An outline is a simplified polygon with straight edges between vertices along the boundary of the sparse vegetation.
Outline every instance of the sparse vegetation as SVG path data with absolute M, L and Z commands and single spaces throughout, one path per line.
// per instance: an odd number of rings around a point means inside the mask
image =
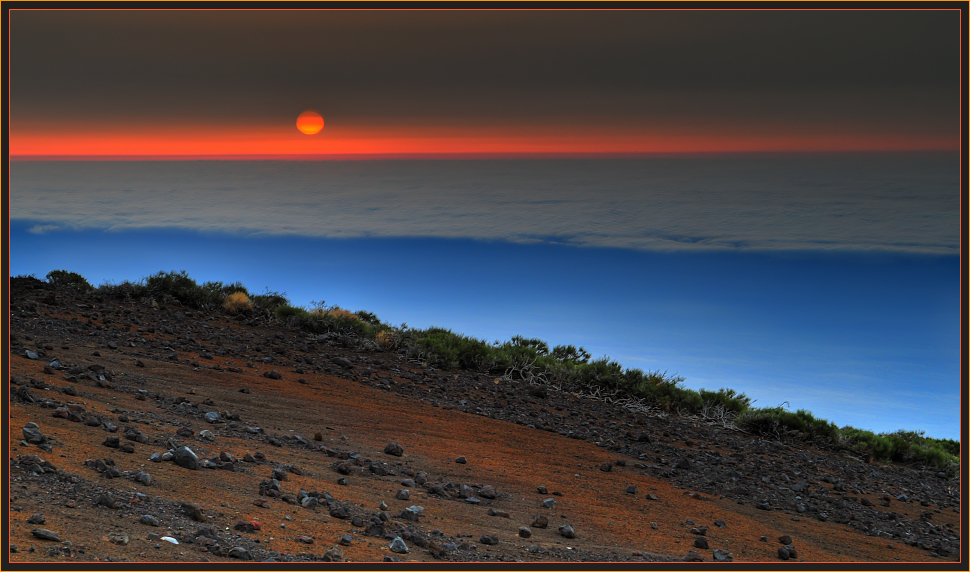
M 879 434 L 847 426 L 839 428 L 834 423 L 816 418 L 807 410 L 790 411 L 781 407 L 754 408 L 751 398 L 732 389 L 696 390 L 683 387 L 684 378 L 656 370 L 625 369 L 617 362 L 605 357 L 595 359 L 582 347 L 561 344 L 551 349 L 545 341 L 515 335 L 508 341 L 491 343 L 442 328 L 413 329 L 403 325 L 397 327 L 381 322 L 375 314 L 365 311 L 351 312 L 343 308 L 317 303 L 310 309 L 292 305 L 285 295 L 274 291 L 252 296 L 242 284 L 197 283 L 184 272 L 158 272 L 137 283 L 104 284 L 95 289 L 81 275 L 57 269 L 47 274 L 49 284 L 92 293 L 101 298 L 120 298 L 130 302 L 173 304 L 210 311 L 247 312 L 311 334 L 337 334 L 347 342 L 374 349 L 395 350 L 439 368 L 459 368 L 556 387 L 566 391 L 634 400 L 665 412 L 708 419 L 772 439 L 853 452 L 870 460 L 935 466 L 954 474 L 959 465 L 960 443 L 951 439 L 931 439 L 922 432 L 906 431 Z
M 236 313 L 252 309 L 253 304 L 245 291 L 237 291 L 228 295 L 223 302 L 223 308 L 232 313 Z
M 56 286 L 70 288 L 82 292 L 89 292 L 94 290 L 93 286 L 80 274 L 63 270 L 53 270 L 46 275 L 46 278 L 49 283 Z

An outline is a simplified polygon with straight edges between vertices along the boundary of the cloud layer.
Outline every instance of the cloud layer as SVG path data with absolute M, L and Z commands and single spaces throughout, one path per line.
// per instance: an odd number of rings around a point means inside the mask
M 155 227 L 180 228 L 209 232 L 328 237 L 433 237 L 556 243 L 644 250 L 724 249 L 731 250 L 880 250 L 951 254 L 959 253 L 959 157 L 954 154 L 657 158 L 646 159 L 294 162 L 15 162 L 11 164 L 11 219 L 37 221 L 36 232 L 55 231 L 57 225 L 69 228 L 116 230 Z

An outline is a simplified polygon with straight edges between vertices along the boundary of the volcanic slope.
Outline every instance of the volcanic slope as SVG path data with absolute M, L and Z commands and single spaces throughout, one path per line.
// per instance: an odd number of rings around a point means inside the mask
M 960 485 L 935 469 L 866 463 L 849 455 L 789 446 L 698 420 L 638 410 L 521 381 L 463 371 L 443 371 L 333 335 L 308 335 L 263 318 L 96 298 L 27 278 L 11 280 L 8 425 L 9 559 L 15 562 L 149 561 L 154 562 L 237 561 L 669 561 L 673 560 L 942 562 L 960 560 Z

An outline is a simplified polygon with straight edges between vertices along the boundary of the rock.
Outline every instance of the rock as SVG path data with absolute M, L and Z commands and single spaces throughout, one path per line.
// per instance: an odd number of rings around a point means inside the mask
M 275 370 L 270 370 L 272 371 L 265 372 L 263 373 L 263 377 L 264 377 L 275 380 L 280 380 L 282 377 L 279 371 Z
M 209 423 L 215 423 L 220 420 L 220 416 L 218 412 L 212 411 L 208 411 L 204 416 L 205 421 Z
M 343 357 L 338 356 L 338 357 L 331 358 L 331 362 L 345 369 L 349 369 L 354 367 L 352 363 L 347 359 Z
M 200 467 L 200 462 L 198 457 L 192 450 L 185 446 L 184 446 L 177 449 L 173 454 L 172 460 L 178 465 L 187 469 L 196 470 Z
M 543 486 L 538 486 L 537 488 L 537 492 L 540 494 L 548 494 L 548 490 L 547 487 Z
M 342 546 L 350 546 L 352 542 L 352 536 L 349 534 L 345 534 L 338 540 L 338 544 Z
M 326 562 L 342 562 L 344 559 L 344 555 L 340 546 L 335 545 L 326 551 L 321 559 Z M 344 535 L 345 537 L 349 537 L 349 535 Z
M 119 507 L 116 500 L 109 494 L 105 493 L 98 495 L 95 500 L 95 504 L 99 506 L 104 506 L 111 509 L 118 509 Z
M 534 528 L 539 528 L 544 529 L 548 527 L 548 518 L 543 515 L 537 515 L 534 519 L 531 525 Z
M 386 445 L 384 449 L 384 453 L 390 455 L 399 457 L 403 456 L 404 450 L 402 446 L 398 443 L 394 442 L 391 442 Z
M 689 550 L 684 558 L 684 562 L 703 562 L 704 559 L 701 554 L 694 550 Z
M 34 513 L 27 521 L 28 524 L 36 524 L 40 525 L 45 524 L 46 520 L 42 513 Z
M 205 522 L 204 510 L 198 503 L 181 503 L 180 507 L 184 514 L 196 521 L 201 522 Z
M 461 464 L 466 464 L 467 462 L 467 460 L 465 456 L 460 456 L 455 459 L 455 461 L 456 463 Z
M 237 546 L 230 549 L 227 554 L 230 557 L 239 559 L 244 560 L 252 560 L 252 556 L 247 549 Z
M 487 511 L 489 516 L 495 516 L 499 517 L 510 518 L 510 513 L 506 512 L 508 511 L 493 509 L 495 508 L 491 508 Z
M 554 509 L 556 505 L 556 503 L 555 499 L 551 498 L 547 498 L 542 501 L 542 506 L 545 508 L 550 509 Z
M 389 544 L 389 549 L 393 552 L 400 554 L 405 554 L 409 552 L 409 549 L 402 538 L 398 536 L 393 539 Z
M 646 500 L 657 501 L 658 499 L 658 497 L 651 493 L 648 493 L 645 497 Z
M 245 521 L 240 520 L 235 523 L 233 529 L 245 533 L 251 533 L 255 532 L 255 527 L 251 522 Z
M 164 541 L 170 543 L 174 545 L 178 545 L 179 544 L 178 540 L 170 536 L 161 536 L 158 540 Z
M 128 544 L 130 540 L 129 536 L 125 534 L 114 532 L 107 535 L 109 541 L 115 544 L 121 545 L 123 546 Z
M 635 485 L 631 485 L 626 488 L 626 493 L 634 495 L 637 494 L 637 486 Z
M 29 421 L 22 429 L 23 436 L 26 441 L 31 444 L 40 444 L 48 442 L 48 438 L 42 434 L 37 424 Z
M 40 355 L 36 352 L 31 350 L 25 350 L 25 357 L 32 360 L 38 360 Z
M 560 525 L 558 529 L 560 535 L 568 539 L 576 538 L 576 534 L 574 528 L 570 524 Z
M 160 526 L 160 521 L 154 516 L 149 514 L 145 514 L 140 519 L 140 523 L 150 526 L 156 527 Z
M 57 532 L 42 528 L 32 529 L 31 533 L 37 538 L 42 540 L 46 540 L 56 542 L 60 542 L 61 540 Z
M 395 498 L 399 500 L 409 500 L 410 495 L 410 491 L 406 489 L 401 489 L 396 493 Z
M 709 549 L 709 543 L 707 538 L 703 536 L 698 536 L 700 537 L 695 538 L 693 545 L 697 548 L 702 549 Z
M 140 470 L 133 477 L 135 481 L 147 486 L 152 484 L 152 480 L 151 475 Z
M 211 441 L 215 439 L 215 435 L 211 430 L 205 429 L 199 432 L 199 438 L 207 441 Z
M 494 545 L 498 544 L 498 540 L 496 536 L 486 534 L 481 536 L 479 540 L 480 543 L 486 545 Z
M 785 547 L 779 547 L 777 550 L 777 554 L 779 559 L 784 560 L 789 560 L 790 556 L 789 552 L 788 551 Z
M 497 497 L 497 493 L 493 486 L 489 485 L 484 485 L 479 491 L 479 496 L 488 499 L 494 499 Z
M 702 536 L 706 536 L 706 534 L 708 530 L 709 529 L 705 526 L 706 527 L 695 527 L 691 528 L 690 532 L 693 534 Z
M 680 458 L 675 465 L 675 468 L 686 470 L 690 470 L 692 468 L 692 464 L 689 460 L 685 458 Z
M 788 545 L 792 544 L 793 540 L 791 536 L 789 535 L 783 535 L 778 537 L 778 541 L 782 544 L 784 545 Z
M 713 552 L 713 557 L 714 561 L 719 562 L 733 562 L 733 554 L 727 552 L 720 549 L 715 549 Z

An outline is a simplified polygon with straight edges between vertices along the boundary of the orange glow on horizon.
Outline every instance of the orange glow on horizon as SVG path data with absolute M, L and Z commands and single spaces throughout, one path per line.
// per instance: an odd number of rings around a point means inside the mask
M 633 133 L 617 129 L 431 128 L 328 128 L 326 135 L 308 137 L 296 131 L 285 131 L 275 127 L 258 129 L 140 129 L 93 132 L 81 129 L 64 132 L 10 130 L 10 155 L 12 159 L 73 158 L 234 158 L 340 158 L 390 156 L 428 156 L 453 157 L 554 155 L 575 156 L 769 152 L 929 151 L 960 150 L 959 137 L 823 133 L 796 134 L 786 133 L 743 134 L 725 133 Z

